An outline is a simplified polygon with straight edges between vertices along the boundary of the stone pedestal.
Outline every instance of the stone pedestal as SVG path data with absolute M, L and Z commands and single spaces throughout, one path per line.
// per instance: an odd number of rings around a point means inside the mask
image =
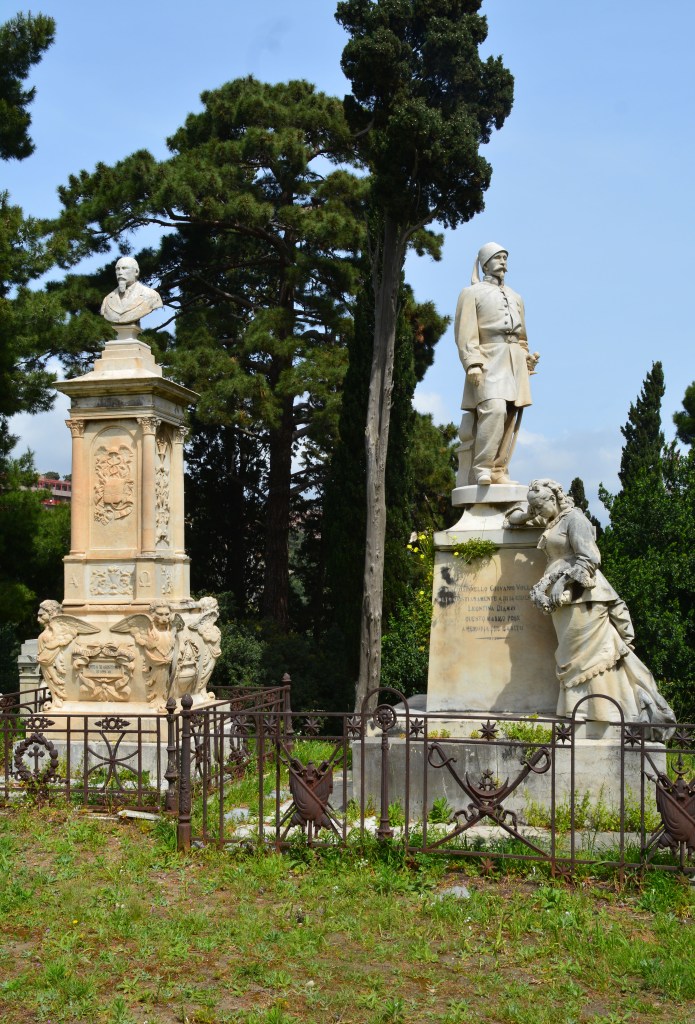
M 460 521 L 448 530 L 435 534 L 433 605 L 427 697 L 427 711 L 483 711 L 495 714 L 555 714 L 558 696 L 554 655 L 557 641 L 551 619 L 540 614 L 532 605 L 528 594 L 545 570 L 545 557 L 537 548 L 541 530 L 504 528 L 505 513 L 525 499 L 527 488 L 509 484 L 459 487 L 453 493 L 454 503 L 465 506 Z M 456 547 L 472 539 L 493 541 L 497 549 L 492 556 L 467 562 L 455 555 Z
M 40 620 L 44 628 L 38 640 L 38 659 L 46 684 L 51 688 L 53 710 L 95 714 L 140 714 L 163 710 L 167 697 L 192 693 L 195 704 L 212 699 L 205 687 L 219 652 L 216 603 L 211 597 L 195 603 L 190 596 L 189 561 L 184 548 L 184 415 L 197 396 L 187 388 L 164 378 L 148 346 L 138 340 L 139 327 L 116 325 L 117 340 L 108 342 L 89 373 L 57 384 L 57 388 L 72 399 L 68 423 L 72 436 L 72 517 L 70 554 L 64 559 L 65 581 L 63 607 L 52 601 L 43 603 Z

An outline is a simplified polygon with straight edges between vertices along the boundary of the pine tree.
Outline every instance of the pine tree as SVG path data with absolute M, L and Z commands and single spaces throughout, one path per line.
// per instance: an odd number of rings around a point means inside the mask
M 53 322 L 51 304 L 45 297 L 29 292 L 26 285 L 45 271 L 51 262 L 41 241 L 42 227 L 35 219 L 25 217 L 20 207 L 11 204 L 9 194 L 0 190 L 0 472 L 16 441 L 9 431 L 7 419 L 18 412 L 37 412 L 51 407 L 52 395 L 49 389 L 53 377 L 45 371 L 46 331 Z M 0 26 L 0 160 L 24 160 L 32 154 L 35 147 L 29 135 L 31 117 L 27 108 L 35 97 L 35 89 L 23 87 L 33 65 L 39 62 L 53 41 L 55 28 L 53 19 L 42 15 L 20 14 Z
M 366 185 L 338 164 L 351 160 L 351 143 L 340 102 L 321 93 L 307 82 L 267 85 L 248 77 L 203 94 L 203 112 L 191 116 L 168 141 L 172 157 L 159 163 L 147 152 L 137 152 L 115 166 L 76 175 L 60 193 L 65 208 L 53 240 L 68 264 L 93 251 L 106 251 L 114 240 L 124 244 L 139 227 L 154 224 L 170 229 L 157 251 L 140 253 L 141 268 L 156 268 L 163 297 L 175 309 L 176 333 L 172 340 L 160 331 L 164 360 L 181 381 L 202 394 L 196 413 L 201 423 L 229 425 L 254 437 L 267 456 L 262 612 L 286 630 L 289 605 L 289 538 L 295 500 L 314 484 L 310 474 L 295 459 L 302 442 L 329 445 L 337 426 L 340 390 L 346 362 L 345 343 L 355 279 L 351 256 L 360 244 L 361 226 L 353 212 Z
M 353 88 L 344 106 L 358 155 L 371 173 L 368 217 L 374 327 L 365 438 L 367 503 L 360 674 L 355 705 L 360 706 L 367 692 L 379 684 L 380 672 L 386 521 L 386 472 L 401 275 L 408 243 L 432 221 L 455 227 L 483 209 L 483 195 L 490 181 L 491 167 L 479 154 L 479 146 L 489 141 L 493 127 L 500 128 L 512 106 L 513 80 L 500 58 L 481 60 L 478 49 L 487 36 L 486 21 L 479 14 L 480 0 L 341 0 L 335 17 L 351 35 L 340 63 Z
M 53 19 L 42 14 L 26 15 L 20 13 L 0 26 L 0 160 L 13 159 L 22 160 L 33 154 L 35 147 L 29 135 L 31 116 L 27 108 L 35 98 L 35 88 L 24 89 L 24 84 L 33 66 L 41 60 L 45 52 L 53 43 L 55 32 L 55 23 Z
M 621 429 L 625 442 L 622 452 L 619 476 L 622 487 L 626 490 L 643 473 L 659 477 L 661 470 L 661 454 L 665 441 L 661 426 L 661 403 L 665 389 L 662 363 L 657 361 L 653 364 L 644 381 L 642 390 L 635 403 L 630 406 L 627 423 Z

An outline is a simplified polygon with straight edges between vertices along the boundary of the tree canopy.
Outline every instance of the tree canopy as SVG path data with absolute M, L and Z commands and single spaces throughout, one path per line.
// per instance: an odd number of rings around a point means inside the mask
M 599 539 L 604 573 L 629 607 L 635 628 L 637 652 L 649 666 L 681 720 L 695 720 L 695 508 L 695 458 L 692 451 L 684 457 L 673 443 L 664 446 L 661 428 L 661 399 L 665 388 L 662 365 L 655 362 L 646 377 L 639 398 L 630 407 L 627 423 L 622 429 L 625 440 L 621 462 L 622 490 L 614 496 L 601 489 L 600 497 L 610 513 L 610 524 Z
M 686 388 L 682 404 L 683 408 L 674 413 L 673 419 L 676 427 L 676 434 L 678 439 L 685 445 L 692 446 L 695 444 L 695 381 Z
M 37 64 L 54 40 L 55 22 L 51 17 L 20 13 L 0 26 L 0 159 L 25 159 L 33 153 L 35 148 L 29 134 L 31 115 L 28 109 L 35 97 L 35 88 L 24 88 L 33 65 Z

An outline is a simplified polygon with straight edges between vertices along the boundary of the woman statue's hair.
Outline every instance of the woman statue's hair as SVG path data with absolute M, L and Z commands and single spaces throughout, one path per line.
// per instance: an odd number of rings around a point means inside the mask
M 529 490 L 533 489 L 537 490 L 542 489 L 547 489 L 553 493 L 558 503 L 559 512 L 562 512 L 575 506 L 574 499 L 565 493 L 561 484 L 554 480 L 549 478 L 538 478 L 531 481 L 529 485 Z

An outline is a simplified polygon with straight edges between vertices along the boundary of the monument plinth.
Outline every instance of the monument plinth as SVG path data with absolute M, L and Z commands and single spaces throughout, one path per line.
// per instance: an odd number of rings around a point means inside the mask
M 196 705 L 214 698 L 205 688 L 220 651 L 215 598 L 190 599 L 189 562 L 184 545 L 184 447 L 186 410 L 198 397 L 188 389 L 164 377 L 148 345 L 138 340 L 140 325 L 127 317 L 144 315 L 162 303 L 156 292 L 137 284 L 137 263 L 126 258 L 117 263 L 118 289 L 104 300 L 102 311 L 115 328 L 118 340 L 108 341 L 90 373 L 56 384 L 72 401 L 67 423 L 72 435 L 71 551 L 64 559 L 64 601 L 43 601 L 38 618 L 44 628 L 38 639 L 38 662 L 52 698 L 48 707 L 66 712 L 115 714 L 163 711 L 167 698 L 192 693 Z
M 435 535 L 433 606 L 427 698 L 427 711 L 487 711 L 491 713 L 554 714 L 558 698 L 558 685 L 554 669 L 555 638 L 551 620 L 538 614 L 530 599 L 530 590 L 543 570 L 544 557 L 537 549 L 541 529 L 511 530 L 506 524 L 506 515 L 526 493 L 526 488 L 511 484 L 484 487 L 464 486 L 454 491 L 455 498 L 472 498 L 476 503 L 465 506 L 458 524 Z M 488 540 L 496 545 L 494 554 L 467 562 L 455 552 L 469 540 Z

